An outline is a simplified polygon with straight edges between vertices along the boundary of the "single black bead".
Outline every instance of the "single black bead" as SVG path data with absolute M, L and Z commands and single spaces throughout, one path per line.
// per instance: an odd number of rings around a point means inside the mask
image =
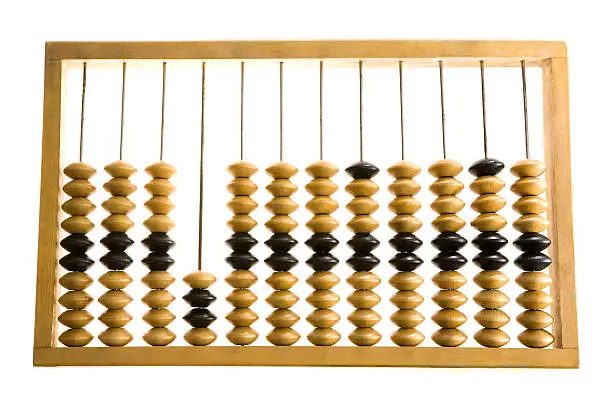
M 469 169 L 469 173 L 476 177 L 491 176 L 496 175 L 502 171 L 505 166 L 501 161 L 491 158 L 487 158 L 476 161 Z
M 167 270 L 170 266 L 174 264 L 174 260 L 165 252 L 150 252 L 141 262 L 146 265 L 150 270 L 157 271 L 163 271 Z
M 358 233 L 353 236 L 347 243 L 353 250 L 358 253 L 368 253 L 379 246 L 380 242 L 374 236 L 369 233 Z
M 210 293 L 207 289 L 193 288 L 182 298 L 192 307 L 204 308 L 210 306 L 216 299 L 216 297 Z
M 94 244 L 85 234 L 79 233 L 74 233 L 76 234 L 71 234 L 61 240 L 60 245 L 65 249 L 70 252 L 77 253 L 84 253 L 91 248 Z
M 122 270 L 126 268 L 133 263 L 132 258 L 123 251 L 110 251 L 100 258 L 100 262 L 107 268 L 111 270 Z
M 348 167 L 345 171 L 354 179 L 370 179 L 376 175 L 379 171 L 379 168 L 372 164 L 364 161 L 359 162 L 355 163 Z
M 404 272 L 408 272 L 413 271 L 419 267 L 423 262 L 423 260 L 413 253 L 400 252 L 395 255 L 389 262 L 399 271 Z
M 236 232 L 228 239 L 225 242 L 233 251 L 238 252 L 248 252 L 259 242 L 248 233 L 244 232 Z
M 298 264 L 298 260 L 294 256 L 288 253 L 282 252 L 284 253 L 274 253 L 269 256 L 264 262 L 271 268 L 275 271 L 288 271 Z
M 309 247 L 316 252 L 328 252 L 330 251 L 339 244 L 339 241 L 329 233 L 315 233 L 304 243 Z
M 142 242 L 150 251 L 155 252 L 166 252 L 176 244 L 166 233 L 160 232 L 153 232 L 146 238 Z
M 103 238 L 102 237 L 101 243 L 107 248 L 111 251 L 124 251 L 132 245 L 134 241 L 128 237 L 126 233 L 120 232 L 111 232 Z
M 306 262 L 313 270 L 318 271 L 328 271 L 330 270 L 339 263 L 338 259 L 332 255 L 328 253 L 314 253 Z
M 397 251 L 402 252 L 413 252 L 422 246 L 423 242 L 412 233 L 405 232 L 396 234 L 389 242 L 393 248 Z
M 549 247 L 551 243 L 550 239 L 543 235 L 535 232 L 531 232 L 529 233 L 525 233 L 519 236 L 514 242 L 514 246 L 520 250 L 524 252 L 539 252 L 544 250 Z
M 355 271 L 370 271 L 380 263 L 379 259 L 370 253 L 366 253 L 364 254 L 355 254 L 348 259 L 347 262 Z
M 432 242 L 433 246 L 440 251 L 457 251 L 463 247 L 467 244 L 467 240 L 460 235 L 454 232 L 441 232 Z
M 548 267 L 551 263 L 551 259 L 543 253 L 539 252 L 533 253 L 524 253 L 520 255 L 516 258 L 514 262 L 516 266 L 525 271 L 540 271 Z
M 449 271 L 456 270 L 460 268 L 465 265 L 468 261 L 464 256 L 457 252 L 453 251 L 444 251 L 446 252 L 441 252 L 432 259 L 432 262 L 440 269 L 445 271 Z
M 480 252 L 473 258 L 473 262 L 483 270 L 498 270 L 509 262 L 505 256 L 498 252 Z
M 486 252 L 493 252 L 497 251 L 505 246 L 508 242 L 508 240 L 497 232 L 483 232 L 478 235 L 472 240 L 472 244 L 481 251 Z
M 290 234 L 286 233 L 274 233 L 269 239 L 265 241 L 265 245 L 267 246 L 275 252 L 287 252 L 293 248 L 298 242 L 297 240 L 293 238 Z
M 184 320 L 193 327 L 198 328 L 206 328 L 213 322 L 217 319 L 215 315 L 212 312 L 205 308 L 193 308 L 184 316 Z
M 87 255 L 83 253 L 70 253 L 63 257 L 59 260 L 59 264 L 66 270 L 71 271 L 83 272 L 90 268 L 95 262 Z
M 234 269 L 243 270 L 247 270 L 251 268 L 255 264 L 259 261 L 259 260 L 250 253 L 232 252 L 229 256 L 225 258 L 226 262 L 230 264 Z

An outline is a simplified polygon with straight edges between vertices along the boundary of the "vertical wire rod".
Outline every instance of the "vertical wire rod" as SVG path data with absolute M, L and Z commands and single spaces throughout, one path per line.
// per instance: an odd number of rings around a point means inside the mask
M 122 160 L 123 154 L 124 129 L 124 124 L 125 102 L 125 96 L 126 74 L 126 62 L 123 62 L 122 67 L 122 79 L 121 102 L 121 107 L 120 128 L 120 132 L 119 155 L 119 160 Z
M 204 151 L 205 117 L 205 92 L 206 62 L 202 62 L 201 94 L 201 111 L 200 134 L 200 157 L 199 180 L 199 204 L 198 221 L 199 219 L 198 228 L 198 251 L 197 266 L 198 270 L 202 270 L 202 259 L 203 229 L 203 195 L 204 173 Z
M 398 65 L 399 71 L 399 92 L 400 114 L 400 125 L 401 147 L 401 159 L 404 160 L 405 158 L 405 145 L 404 122 L 404 109 L 403 76 L 403 61 L 400 60 Z
M 323 60 L 321 60 L 319 66 L 319 127 L 320 149 L 320 160 L 323 160 L 323 75 L 324 71 Z
M 484 62 L 482 59 L 480 62 L 481 92 L 482 112 L 483 137 L 484 155 L 486 159 L 488 156 L 488 142 L 487 137 L 486 114 L 486 108 L 485 85 L 484 66 Z
M 160 135 L 160 161 L 164 160 L 163 159 L 164 143 L 165 119 L 165 110 L 166 88 L 166 60 L 162 64 L 162 85 L 161 108 L 161 112 Z
M 442 138 L 443 156 L 446 160 L 446 143 L 445 120 L 445 115 L 444 96 L 444 92 L 443 69 L 443 64 L 442 60 L 438 60 L 439 72 L 440 95 L 441 111 L 441 118 Z
M 81 106 L 80 125 L 79 148 L 79 161 L 82 162 L 83 158 L 83 144 L 84 146 L 83 139 L 84 129 L 85 107 L 86 86 L 87 76 L 87 62 L 83 62 L 82 79 L 82 85 Z
M 280 61 L 279 64 L 279 142 L 280 140 L 279 147 L 279 153 L 280 161 L 283 161 L 283 112 L 284 105 L 283 102 L 283 61 Z
M 241 63 L 240 86 L 240 160 L 244 160 L 244 81 L 245 63 L 243 60 Z
M 521 60 L 522 83 L 523 99 L 524 121 L 524 127 L 525 147 L 525 151 L 526 157 L 528 160 L 530 156 L 529 145 L 529 136 L 528 115 L 527 92 L 526 77 L 526 73 L 525 60 Z
M 361 59 L 359 62 L 359 126 L 360 148 L 360 161 L 363 161 L 363 102 L 363 62 Z

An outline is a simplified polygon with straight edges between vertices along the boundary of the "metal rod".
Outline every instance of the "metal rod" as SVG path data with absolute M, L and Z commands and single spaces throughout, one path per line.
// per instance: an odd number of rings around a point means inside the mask
M 319 66 L 319 126 L 320 148 L 320 160 L 323 160 L 323 75 L 324 71 L 323 60 L 321 60 Z
M 283 61 L 280 61 L 279 64 L 279 137 L 280 141 L 279 146 L 279 153 L 280 161 L 283 161 L 283 112 L 283 69 Z
M 442 60 L 438 61 L 439 69 L 439 74 L 440 92 L 441 114 L 442 139 L 443 155 L 444 159 L 446 159 L 446 143 L 445 120 L 444 96 L 443 66 Z
M 197 266 L 198 270 L 202 270 L 202 255 L 203 233 L 203 195 L 204 173 L 204 156 L 205 112 L 205 87 L 206 63 L 202 61 L 201 98 L 201 111 L 200 134 L 200 157 L 199 180 L 199 209 L 198 218 L 199 222 L 198 233 L 198 253 Z
M 529 143 L 529 136 L 528 115 L 527 92 L 526 77 L 526 73 L 525 60 L 521 60 L 522 82 L 523 97 L 524 117 L 524 127 L 525 147 L 525 151 L 526 157 L 528 160 L 530 156 Z
M 241 63 L 241 68 L 240 91 L 240 160 L 244 160 L 244 81 L 245 63 L 243 60 Z
M 82 81 L 81 109 L 80 124 L 79 149 L 79 161 L 82 162 L 83 156 L 83 140 L 84 128 L 85 106 L 86 85 L 87 77 L 87 62 L 83 62 Z
M 165 117 L 165 110 L 166 88 L 166 63 L 165 60 L 162 64 L 162 86 L 161 109 L 161 113 L 160 136 L 160 161 L 164 160 L 163 159 L 164 143 Z
M 120 129 L 120 133 L 119 156 L 119 160 L 122 160 L 123 154 L 124 130 L 124 124 L 125 102 L 125 96 L 126 74 L 126 62 L 123 62 L 122 67 L 122 80 L 121 103 L 121 108 Z
M 400 60 L 398 66 L 399 64 L 399 91 L 400 113 L 400 124 L 401 146 L 401 159 L 404 160 L 405 158 L 405 145 L 404 122 L 404 111 L 403 76 L 403 61 Z
M 363 62 L 361 59 L 359 62 L 359 105 L 360 109 L 359 124 L 360 146 L 360 161 L 363 161 L 363 103 Z
M 486 108 L 485 87 L 484 66 L 484 62 L 482 59 L 480 62 L 481 90 L 482 112 L 483 135 L 483 139 L 484 155 L 486 159 L 488 156 L 488 142 L 487 137 L 486 114 Z

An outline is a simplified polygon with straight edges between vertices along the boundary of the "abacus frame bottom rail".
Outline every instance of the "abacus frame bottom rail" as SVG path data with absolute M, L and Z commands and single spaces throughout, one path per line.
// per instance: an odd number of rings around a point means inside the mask
M 332 346 L 328 347 L 300 346 L 281 347 L 277 346 L 210 346 L 204 347 L 182 346 L 168 346 L 164 347 L 124 347 L 120 348 L 96 347 L 66 348 L 62 347 L 34 348 L 34 366 L 348 366 L 481 368 L 579 368 L 579 356 L 578 349 L 533 349 L 513 348 L 491 349 L 482 348 L 400 347 L 376 347 Z

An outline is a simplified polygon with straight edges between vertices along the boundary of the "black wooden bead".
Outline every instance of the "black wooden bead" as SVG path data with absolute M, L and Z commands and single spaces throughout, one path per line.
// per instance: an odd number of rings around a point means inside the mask
M 111 232 L 103 238 L 102 238 L 101 242 L 105 247 L 111 251 L 124 251 L 131 246 L 135 242 L 129 238 L 127 234 L 123 232 Z
M 259 260 L 250 253 L 232 252 L 226 259 L 225 257 L 226 262 L 230 264 L 234 269 L 243 270 L 247 270 L 251 268 L 255 264 L 259 261 Z
M 380 242 L 374 236 L 369 233 L 358 233 L 353 236 L 347 243 L 355 252 L 360 253 L 369 253 L 374 249 L 379 246 Z
M 419 267 L 424 261 L 413 253 L 399 252 L 389 261 L 398 271 L 405 272 L 413 271 Z
M 294 256 L 288 253 L 284 252 L 282 253 L 274 253 L 269 256 L 264 262 L 271 268 L 275 271 L 288 271 L 298 264 L 298 260 Z
M 533 253 L 524 253 L 520 255 L 516 258 L 514 262 L 516 266 L 525 271 L 540 271 L 548 267 L 551 263 L 551 259 L 543 253 L 539 252 L 535 252 Z
M 339 241 L 329 233 L 315 233 L 304 243 L 314 251 L 319 253 L 332 251 L 331 250 L 339 244 Z
M 457 270 L 463 266 L 467 263 L 467 259 L 459 253 L 454 251 L 444 251 L 446 252 L 441 252 L 432 259 L 432 261 L 439 269 L 447 271 Z
M 550 239 L 543 235 L 535 232 L 531 232 L 529 233 L 525 233 L 519 236 L 514 242 L 514 246 L 524 252 L 539 252 L 544 250 L 549 247 L 551 243 Z
M 244 232 L 236 232 L 228 239 L 224 242 L 234 251 L 239 252 L 248 252 L 259 242 L 248 233 Z
M 146 265 L 150 270 L 157 271 L 163 271 L 167 270 L 170 266 L 174 264 L 174 260 L 165 252 L 150 252 L 141 262 Z
M 123 251 L 110 251 L 100 258 L 100 262 L 104 265 L 111 270 L 122 270 L 126 268 L 133 263 L 132 258 Z
M 365 253 L 363 254 L 355 254 L 348 259 L 347 262 L 355 271 L 370 271 L 380 263 L 379 259 L 370 253 Z
M 505 256 L 498 252 L 480 252 L 473 258 L 473 262 L 483 270 L 497 270 L 499 269 L 508 263 L 508 259 Z
M 210 324 L 216 320 L 216 316 L 212 312 L 205 308 L 194 308 L 187 313 L 183 319 L 193 327 L 198 328 L 207 328 Z
M 413 252 L 422 246 L 423 242 L 412 233 L 405 232 L 396 234 L 389 242 L 393 248 L 397 251 L 402 252 Z
M 434 247 L 441 251 L 457 251 L 463 247 L 467 244 L 467 240 L 460 235 L 454 232 L 441 232 L 432 242 Z
M 502 248 L 507 244 L 508 240 L 497 232 L 483 232 L 475 236 L 477 237 L 472 240 L 472 244 L 481 251 L 486 252 L 493 252 L 497 251 Z
M 198 288 L 193 288 L 182 298 L 192 307 L 205 308 L 212 304 L 217 298 L 206 289 Z
M 71 234 L 61 240 L 60 245 L 65 249 L 70 252 L 77 253 L 84 253 L 95 244 L 84 234 L 80 233 L 74 233 L 76 234 Z
M 491 158 L 487 158 L 476 161 L 469 169 L 469 173 L 476 177 L 491 176 L 496 175 L 502 171 L 505 166 L 501 161 Z
M 339 263 L 338 259 L 332 255 L 328 253 L 314 253 L 306 262 L 313 270 L 318 271 L 328 271 L 330 270 Z
M 369 179 L 375 176 L 379 172 L 379 168 L 372 164 L 364 161 L 359 162 L 355 163 L 347 168 L 346 171 L 353 179 Z
M 173 247 L 175 243 L 166 233 L 160 232 L 153 232 L 146 238 L 142 242 L 150 251 L 155 252 L 166 252 Z
M 275 252 L 287 252 L 293 248 L 298 242 L 290 234 L 286 233 L 274 233 L 269 239 L 265 241 L 265 245 L 272 249 Z
M 65 269 L 69 271 L 84 272 L 91 267 L 95 262 L 84 253 L 70 253 L 63 257 L 59 260 L 59 264 Z

